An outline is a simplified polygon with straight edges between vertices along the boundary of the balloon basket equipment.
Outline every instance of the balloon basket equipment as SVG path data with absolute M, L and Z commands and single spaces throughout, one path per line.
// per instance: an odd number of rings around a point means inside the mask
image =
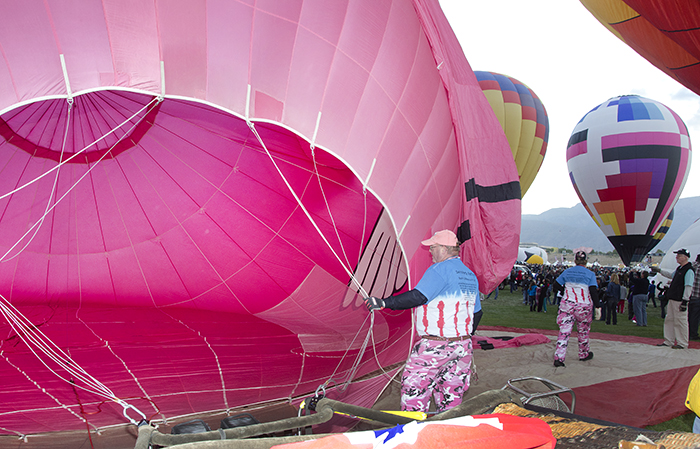
M 677 449 L 691 447 L 700 447 L 700 435 L 672 430 L 661 432 L 632 427 L 573 414 L 558 395 L 570 393 L 572 402 L 571 411 L 575 405 L 575 396 L 572 390 L 549 380 L 537 377 L 511 378 L 503 389 L 487 391 L 466 400 L 457 407 L 429 417 L 425 421 L 438 421 L 464 416 L 496 413 L 540 419 L 548 424 L 556 441 L 556 449 L 571 449 L 578 448 L 593 449 L 614 447 L 627 448 L 656 448 Z M 193 429 L 201 427 L 199 433 L 181 434 L 164 434 L 144 421 L 140 424 L 135 449 L 179 447 L 190 449 L 267 449 L 279 445 L 322 438 L 330 434 L 302 434 L 302 429 L 329 421 L 336 413 L 361 418 L 384 428 L 410 422 L 410 418 L 348 404 L 324 398 L 306 398 L 306 404 L 314 404 L 315 413 L 266 423 L 259 423 L 251 416 L 238 415 L 222 420 L 222 428 L 212 431 L 204 431 L 202 424 L 189 422 Z M 542 390 L 542 384 L 547 391 L 533 392 L 537 387 Z
M 239 420 L 233 418 L 229 424 L 236 426 L 227 428 L 224 423 L 228 418 L 222 421 L 222 426 L 217 430 L 205 430 L 209 427 L 200 420 L 194 420 L 174 426 L 173 430 L 181 433 L 164 434 L 144 421 L 139 426 L 135 449 L 144 449 L 184 445 L 188 448 L 213 448 L 266 449 L 276 445 L 321 438 L 330 434 L 303 434 L 304 430 L 314 425 L 322 424 L 328 421 L 336 414 L 362 419 L 380 427 L 389 427 L 414 421 L 412 418 L 357 406 L 325 398 L 308 398 L 303 402 L 313 406 L 309 408 L 316 413 L 265 423 L 255 423 L 255 418 Z M 517 392 L 505 390 L 487 391 L 465 401 L 456 407 L 430 417 L 425 421 L 436 421 L 470 415 L 489 414 L 500 404 L 510 402 L 522 405 Z M 290 431 L 298 434 L 288 435 Z M 189 430 L 194 433 L 184 433 Z
M 520 395 L 520 399 L 524 405 L 529 404 L 549 409 L 566 412 L 574 413 L 576 400 L 576 396 L 572 389 L 565 387 L 547 379 L 533 376 L 510 379 L 502 389 L 505 390 L 511 390 Z M 570 409 L 559 395 L 568 394 L 571 398 L 571 404 Z M 527 390 L 537 389 L 536 387 L 543 385 L 548 389 L 546 391 L 534 392 Z

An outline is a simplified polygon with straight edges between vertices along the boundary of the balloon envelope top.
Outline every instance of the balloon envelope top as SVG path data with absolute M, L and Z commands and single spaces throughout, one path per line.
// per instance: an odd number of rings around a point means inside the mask
M 635 254 L 644 255 L 678 199 L 685 183 L 691 159 L 691 144 L 686 126 L 676 113 L 661 103 L 638 96 L 623 96 L 610 99 L 587 113 L 575 127 L 568 144 L 566 157 L 571 181 L 584 207 L 613 245 L 625 264 L 629 264 Z

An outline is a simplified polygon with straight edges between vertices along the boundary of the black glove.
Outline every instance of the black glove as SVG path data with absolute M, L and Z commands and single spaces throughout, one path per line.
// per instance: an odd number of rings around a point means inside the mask
M 364 298 L 364 302 L 369 311 L 380 310 L 384 308 L 385 308 L 385 304 L 383 300 L 379 298 L 375 297 L 366 297 L 368 298 Z
M 685 312 L 687 309 L 688 305 L 688 301 L 686 300 L 682 300 L 680 305 L 679 310 L 681 312 Z

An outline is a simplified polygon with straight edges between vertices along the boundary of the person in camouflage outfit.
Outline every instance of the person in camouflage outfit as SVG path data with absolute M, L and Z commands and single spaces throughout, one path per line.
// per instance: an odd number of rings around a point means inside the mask
M 587 361 L 593 358 L 593 353 L 590 349 L 589 342 L 589 336 L 593 315 L 593 307 L 599 307 L 598 286 L 595 274 L 587 268 L 587 255 L 583 250 L 575 253 L 575 266 L 567 269 L 556 279 L 553 290 L 555 293 L 563 289 L 564 293 L 558 311 L 557 322 L 560 328 L 553 363 L 555 367 L 564 367 L 569 338 L 575 322 L 577 328 L 579 348 L 578 354 L 581 361 Z
M 591 354 L 590 349 L 589 336 L 593 315 L 593 310 L 590 304 L 583 304 L 566 301 L 562 301 L 557 319 L 557 323 L 559 326 L 559 335 L 554 355 L 554 360 L 559 360 L 563 363 L 566 357 L 568 342 L 575 322 L 577 324 L 577 328 L 579 347 L 579 359 L 583 360 Z
M 435 233 L 431 238 L 420 243 L 429 247 L 433 262 L 413 290 L 383 299 L 372 297 L 365 298 L 366 306 L 372 311 L 388 308 L 394 310 L 416 309 L 416 330 L 421 338 L 412 351 L 406 364 L 402 378 L 401 409 L 407 411 L 429 411 L 432 395 L 436 400 L 435 408 L 440 412 L 460 404 L 470 382 L 472 354 L 471 334 L 473 333 L 475 310 L 479 310 L 479 290 L 476 275 L 459 260 L 459 243 L 453 231 L 445 230 Z
M 435 393 L 435 406 L 437 411 L 447 410 L 459 404 L 464 393 L 469 388 L 471 372 L 472 344 L 470 337 L 460 341 L 444 341 L 422 338 L 414 348 L 404 370 L 402 378 L 401 401 L 406 410 L 427 411 L 430 405 L 431 395 Z

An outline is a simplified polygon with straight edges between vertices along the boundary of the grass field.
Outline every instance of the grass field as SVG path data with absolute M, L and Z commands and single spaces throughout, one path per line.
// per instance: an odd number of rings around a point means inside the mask
M 546 313 L 531 312 L 528 306 L 522 303 L 523 298 L 521 290 L 511 293 L 508 288 L 500 291 L 497 301 L 492 297 L 482 301 L 483 316 L 479 326 L 503 326 L 520 328 L 558 330 L 557 320 L 557 305 L 548 305 Z M 601 321 L 593 321 L 591 331 L 618 335 L 635 336 L 663 339 L 663 321 L 660 307 L 654 308 L 650 301 L 647 311 L 648 327 L 642 327 L 638 326 L 627 318 L 627 305 L 623 314 L 618 314 L 618 325 L 607 325 Z M 648 429 L 659 431 L 672 430 L 691 432 L 695 414 L 689 413 L 660 424 L 648 427 Z
M 522 303 L 522 294 L 521 290 L 511 293 L 506 289 L 500 290 L 498 300 L 494 300 L 493 296 L 482 303 L 484 314 L 480 324 L 486 326 L 501 326 L 525 328 L 559 330 L 556 322 L 557 306 L 548 304 L 546 313 L 530 312 L 529 307 Z M 627 335 L 663 339 L 663 321 L 660 307 L 654 308 L 651 302 L 647 310 L 648 327 L 638 326 L 627 318 L 627 305 L 623 314 L 618 314 L 618 325 L 607 325 L 601 321 L 593 321 L 591 331 L 619 335 Z

